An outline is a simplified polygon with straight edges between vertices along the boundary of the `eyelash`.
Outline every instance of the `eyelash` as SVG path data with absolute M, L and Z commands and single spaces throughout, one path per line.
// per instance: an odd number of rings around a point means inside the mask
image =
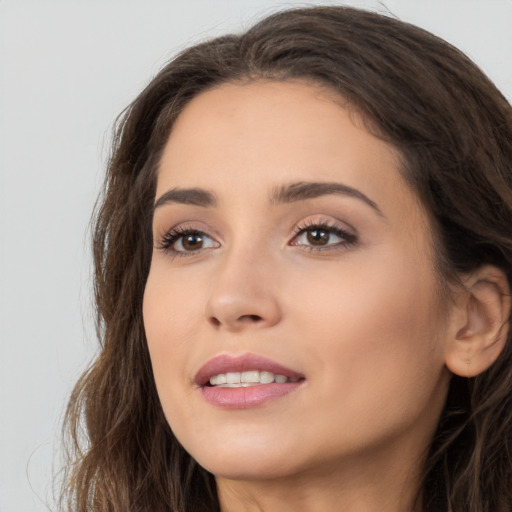
M 312 221 L 306 221 L 303 223 L 298 225 L 295 229 L 293 240 L 295 240 L 301 235 L 309 231 L 317 230 L 322 231 L 326 231 L 330 234 L 335 235 L 344 240 L 343 242 L 322 246 L 317 246 L 301 244 L 292 244 L 310 251 L 324 251 L 345 249 L 354 245 L 357 241 L 357 236 L 334 224 L 323 221 L 318 222 Z
M 159 249 L 166 253 L 172 254 L 172 256 L 185 257 L 200 251 L 200 249 L 196 251 L 180 251 L 173 249 L 173 245 L 178 241 L 188 235 L 201 235 L 209 237 L 203 232 L 197 229 L 192 228 L 185 226 L 179 226 L 168 231 L 162 238 L 158 246 Z
M 323 230 L 344 240 L 343 242 L 322 246 L 318 246 L 293 243 L 291 245 L 300 247 L 306 250 L 313 251 L 320 251 L 345 249 L 355 244 L 358 241 L 356 235 L 352 234 L 336 225 L 322 221 L 318 222 L 308 221 L 297 226 L 294 231 L 292 242 L 301 235 L 309 231 L 316 230 Z M 168 231 L 161 239 L 158 248 L 166 253 L 172 254 L 172 256 L 185 257 L 201 251 L 205 248 L 201 248 L 196 251 L 180 251 L 173 249 L 173 245 L 181 239 L 188 235 L 201 235 L 212 240 L 207 234 L 199 230 L 185 226 L 179 226 Z

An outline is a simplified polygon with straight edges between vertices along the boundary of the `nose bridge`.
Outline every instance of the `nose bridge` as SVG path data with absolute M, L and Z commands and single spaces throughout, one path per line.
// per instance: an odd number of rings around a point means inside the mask
M 266 244 L 258 243 L 254 239 L 242 241 L 227 248 L 222 256 L 212 281 L 212 285 L 206 306 L 206 318 L 212 325 L 234 331 L 255 327 L 268 327 L 276 324 L 281 319 L 281 312 L 273 278 L 275 268 L 272 262 L 270 247 Z

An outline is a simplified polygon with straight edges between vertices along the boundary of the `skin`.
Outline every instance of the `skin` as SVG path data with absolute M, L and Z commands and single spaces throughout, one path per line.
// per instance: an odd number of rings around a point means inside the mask
M 428 214 L 400 175 L 398 154 L 392 147 L 370 134 L 354 113 L 349 112 L 333 94 L 307 83 L 257 81 L 244 84 L 226 84 L 197 96 L 180 114 L 164 150 L 158 174 L 156 201 L 171 189 L 202 188 L 216 195 L 216 205 L 202 206 L 169 201 L 155 208 L 153 231 L 155 246 L 144 298 L 144 323 L 158 392 L 168 423 L 183 446 L 200 464 L 216 476 L 222 511 L 303 511 L 412 512 L 422 464 L 445 400 L 450 375 L 445 365 L 446 346 L 453 335 L 450 305 L 443 302 L 433 268 L 433 245 Z M 306 376 L 304 384 L 296 391 L 254 408 L 227 411 L 206 402 L 193 380 L 199 369 L 214 355 L 259 353 Z M 361 198 L 338 193 L 283 203 L 270 200 L 276 188 L 299 182 L 337 182 L 361 192 L 374 203 L 374 207 Z M 170 230 L 179 228 L 203 232 L 203 245 L 182 246 L 183 236 L 163 250 L 164 238 Z M 322 245 L 312 245 L 308 238 L 318 223 L 349 232 L 347 239 L 328 231 Z

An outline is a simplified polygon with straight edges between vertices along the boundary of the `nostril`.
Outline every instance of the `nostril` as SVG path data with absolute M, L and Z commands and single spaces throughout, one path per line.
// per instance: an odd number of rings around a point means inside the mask
M 241 316 L 239 320 L 242 321 L 258 322 L 264 319 L 261 316 L 252 314 L 250 315 L 245 315 Z
M 232 321 L 226 321 L 227 325 L 232 323 L 234 324 L 241 324 L 258 323 L 263 321 L 263 317 L 255 314 L 251 314 L 247 315 L 242 315 Z M 215 327 L 219 327 L 224 323 L 218 318 L 214 316 L 209 318 L 209 322 Z
M 213 317 L 212 318 L 211 316 L 210 321 L 215 327 L 217 327 L 221 325 L 221 323 L 217 318 Z

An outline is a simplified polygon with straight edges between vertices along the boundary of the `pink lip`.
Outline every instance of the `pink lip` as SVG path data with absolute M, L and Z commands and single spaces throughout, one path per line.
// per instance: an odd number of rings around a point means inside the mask
M 199 386 L 203 396 L 208 403 L 222 408 L 235 409 L 244 409 L 258 406 L 268 401 L 288 394 L 304 384 L 304 375 L 291 369 L 285 367 L 265 357 L 253 354 L 246 354 L 239 356 L 220 355 L 210 360 L 198 371 L 193 382 Z M 266 371 L 285 376 L 298 382 L 277 383 L 257 385 L 243 388 L 220 388 L 207 386 L 210 378 L 215 375 L 231 372 L 242 372 L 252 370 Z

